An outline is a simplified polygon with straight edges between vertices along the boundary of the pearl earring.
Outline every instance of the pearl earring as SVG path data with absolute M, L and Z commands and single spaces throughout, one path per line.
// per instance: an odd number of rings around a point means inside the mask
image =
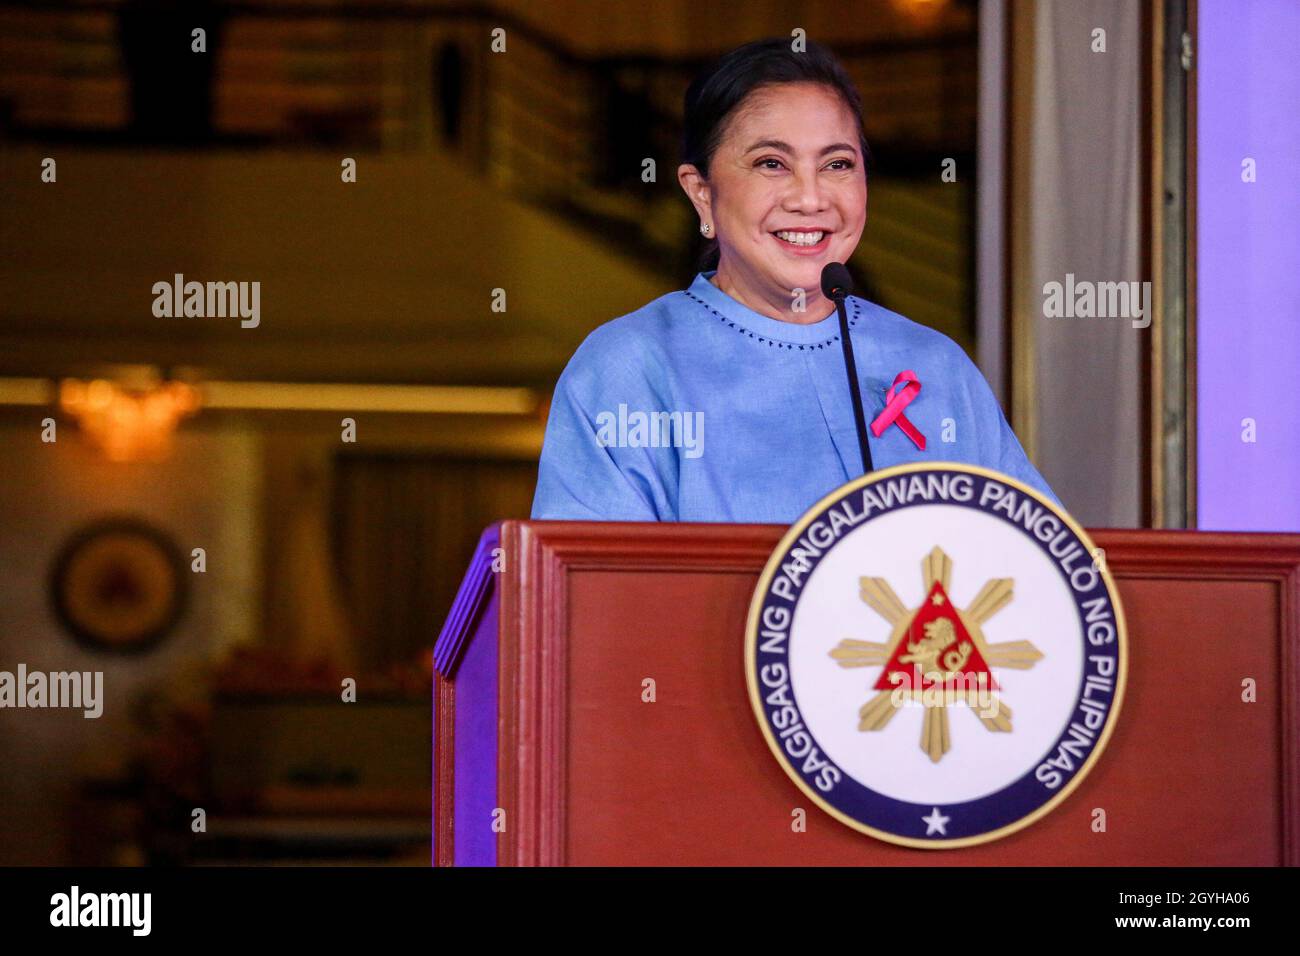
M 701 223 L 700 230 L 701 234 L 707 237 L 711 234 L 711 225 L 707 223 Z

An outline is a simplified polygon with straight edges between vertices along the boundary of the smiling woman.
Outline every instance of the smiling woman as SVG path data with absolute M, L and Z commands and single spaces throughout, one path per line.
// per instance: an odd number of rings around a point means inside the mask
M 846 262 L 858 245 L 866 220 L 868 144 L 862 130 L 859 94 L 832 56 L 814 44 L 804 53 L 793 53 L 785 41 L 769 41 L 736 51 L 721 62 L 717 70 L 694 81 L 686 96 L 686 142 L 678 179 L 700 218 L 702 234 L 712 241 L 705 260 L 718 266 L 714 284 L 739 302 L 775 319 L 804 323 L 825 315 L 830 305 L 821 298 L 819 277 L 825 262 Z M 802 303 L 791 291 L 806 290 Z
M 822 269 L 851 258 L 866 226 L 868 153 L 858 93 L 833 55 L 813 42 L 796 51 L 788 39 L 753 42 L 730 52 L 691 84 L 686 94 L 683 160 L 677 175 L 710 244 L 704 267 L 688 289 L 662 297 L 595 330 L 580 346 L 556 385 L 542 455 L 532 517 L 540 519 L 725 521 L 789 523 L 831 490 L 862 473 L 835 305 L 821 294 Z M 910 400 L 899 427 L 873 428 L 869 451 L 876 467 L 943 459 L 994 468 L 1052 495 L 1008 425 L 988 385 L 960 347 L 946 336 L 852 295 L 846 302 L 859 386 L 869 420 L 881 415 L 902 382 Z M 641 415 L 646 422 L 708 421 L 709 445 L 688 448 L 667 425 L 661 433 L 598 427 L 612 415 Z

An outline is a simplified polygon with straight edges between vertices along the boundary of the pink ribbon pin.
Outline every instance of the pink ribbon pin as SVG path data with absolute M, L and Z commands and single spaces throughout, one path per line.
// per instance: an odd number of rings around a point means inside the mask
M 906 370 L 899 373 L 887 393 L 885 409 L 873 420 L 870 427 L 873 434 L 878 438 L 892 424 L 896 422 L 902 431 L 924 452 L 927 440 L 902 412 L 917 396 L 921 388 L 921 383 L 912 370 Z

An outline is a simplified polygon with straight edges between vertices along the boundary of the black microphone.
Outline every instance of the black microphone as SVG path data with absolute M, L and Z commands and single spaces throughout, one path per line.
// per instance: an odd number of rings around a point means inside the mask
M 844 264 L 832 261 L 824 267 L 821 276 L 821 288 L 823 295 L 835 302 L 837 308 L 845 363 L 864 472 L 871 473 L 873 466 L 869 448 L 862 400 L 850 336 L 845 303 L 846 297 L 852 293 L 853 283 L 848 270 Z

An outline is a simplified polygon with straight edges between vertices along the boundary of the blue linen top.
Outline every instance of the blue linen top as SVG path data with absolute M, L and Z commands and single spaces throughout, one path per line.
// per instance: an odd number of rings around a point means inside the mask
M 533 519 L 791 523 L 823 496 L 863 472 L 836 313 L 810 325 L 785 322 L 756 313 L 711 284 L 712 272 L 698 274 L 687 290 L 671 293 L 595 329 L 581 344 L 558 380 L 549 414 L 532 512 Z M 886 393 L 899 371 L 914 370 L 922 390 L 903 412 L 927 439 L 923 452 L 894 423 L 879 437 L 868 434 L 875 469 L 904 463 L 949 461 L 975 464 L 1006 473 L 1057 500 L 1027 457 L 984 378 L 959 345 L 945 335 L 853 295 L 846 304 L 867 424 L 885 408 Z

